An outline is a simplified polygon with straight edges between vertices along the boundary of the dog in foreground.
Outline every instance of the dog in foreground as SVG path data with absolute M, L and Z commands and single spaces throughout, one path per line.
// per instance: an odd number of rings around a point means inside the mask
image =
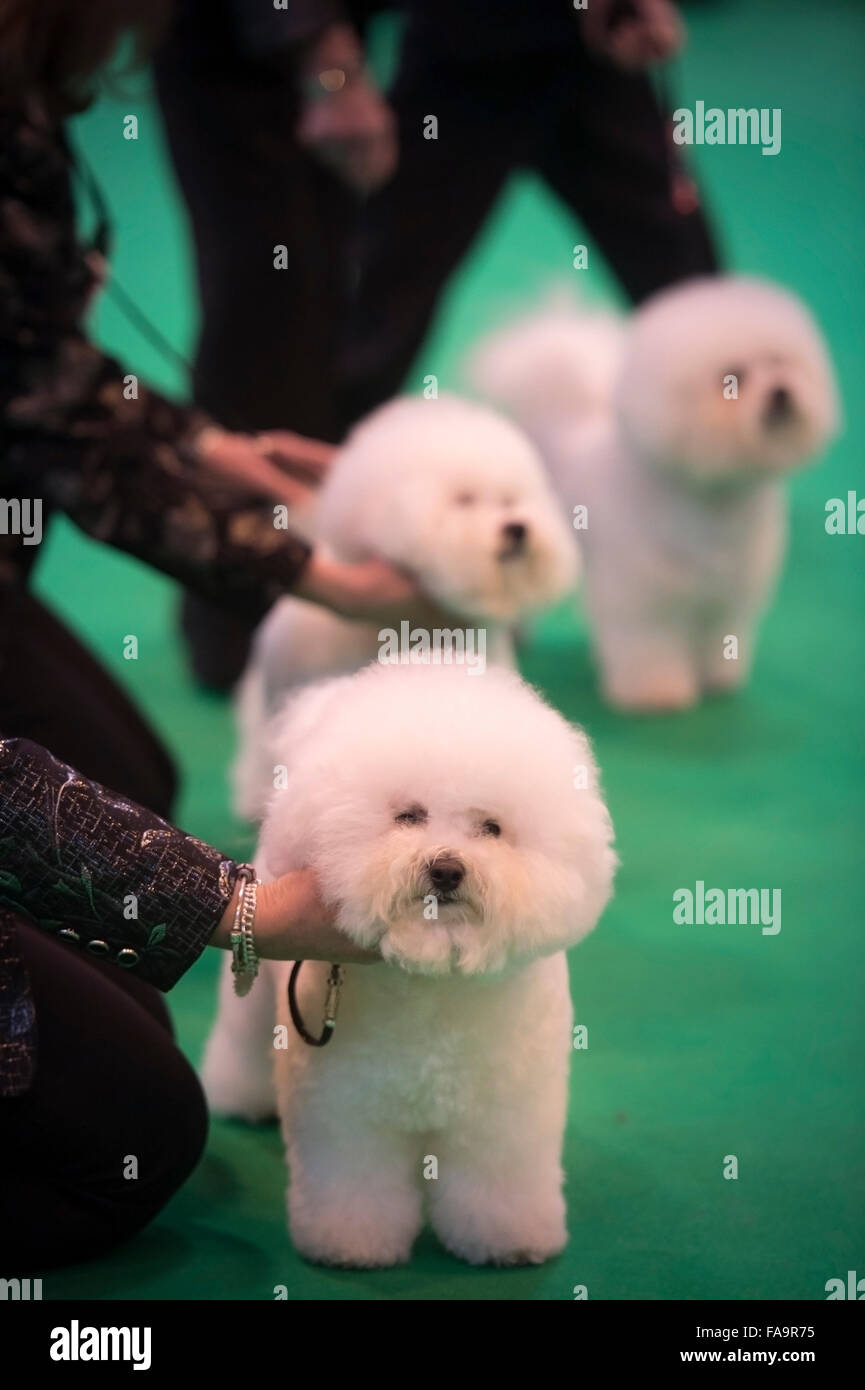
M 471 372 L 481 392 L 512 411 L 542 452 L 560 497 L 574 521 L 585 562 L 584 593 L 604 694 L 617 707 L 650 712 L 686 708 L 706 693 L 730 690 L 746 681 L 752 659 L 757 626 L 769 600 L 785 548 L 786 508 L 783 478 L 815 458 L 837 430 L 838 409 L 833 372 L 822 336 L 807 310 L 793 295 L 769 283 L 731 275 L 689 281 L 653 296 L 624 326 L 611 318 L 558 308 L 514 323 L 479 346 Z
M 453 624 L 441 630 L 445 645 L 470 625 L 471 639 L 484 642 L 484 661 L 513 664 L 510 624 L 560 598 L 576 584 L 578 554 L 573 532 L 564 520 L 537 451 L 517 426 L 487 407 L 446 394 L 438 398 L 404 397 L 386 404 L 359 423 L 342 446 L 322 488 L 312 528 L 317 540 L 344 561 L 359 561 L 378 555 L 413 574 L 425 592 L 453 617 Z M 314 604 L 288 596 L 277 603 L 259 628 L 239 694 L 240 745 L 235 771 L 236 804 L 240 815 L 260 819 L 262 790 L 269 789 L 274 759 L 269 746 L 268 723 L 290 688 L 359 669 L 380 654 L 379 626 L 346 620 Z
M 327 1048 L 310 1048 L 293 1030 L 285 1000 L 290 965 L 267 963 L 248 998 L 235 998 L 226 962 L 218 1020 L 207 1048 L 202 1076 L 213 1111 L 259 1120 L 279 1110 L 290 1168 L 289 1223 L 294 1246 L 311 1261 L 366 1269 L 406 1262 L 426 1215 L 447 1250 L 473 1264 L 541 1263 L 563 1249 L 566 1239 L 561 1152 L 566 1113 L 572 1016 L 565 951 L 593 929 L 610 896 L 615 864 L 612 829 L 588 741 L 507 668 L 490 668 L 476 680 L 460 667 L 375 666 L 307 689 L 289 702 L 274 742 L 289 775 L 285 789 L 271 791 L 255 863 L 263 880 L 306 865 L 317 871 L 325 898 L 337 905 L 341 929 L 360 944 L 380 947 L 382 962 L 347 968 L 336 1030 Z M 306 961 L 300 973 L 298 1002 L 308 1029 L 321 1019 L 328 965 Z M 287 1047 L 274 1047 L 274 1025 L 284 1025 Z

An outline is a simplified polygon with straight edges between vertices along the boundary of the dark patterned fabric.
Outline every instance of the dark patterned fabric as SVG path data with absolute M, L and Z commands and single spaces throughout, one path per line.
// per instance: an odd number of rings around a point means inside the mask
M 36 108 L 20 111 L 0 108 L 0 497 L 43 500 L 43 528 L 52 509 L 64 510 L 87 534 L 139 557 L 201 593 L 255 619 L 296 582 L 310 552 L 305 543 L 274 527 L 272 508 L 224 487 L 200 472 L 188 447 L 209 418 L 203 412 L 170 402 L 139 383 L 131 385 L 129 372 L 87 340 L 80 323 L 98 279 L 96 259 L 76 241 L 70 157 L 60 128 Z M 30 566 L 38 549 L 18 536 L 0 534 L 0 582 L 18 579 Z
M 35 1020 L 26 974 L 18 956 L 14 916 L 23 916 L 68 943 L 71 950 L 88 952 L 132 970 L 140 978 L 164 990 L 170 989 L 204 949 L 232 896 L 237 870 L 235 862 L 151 813 L 80 775 L 37 745 L 23 739 L 0 739 L 0 1095 L 17 1094 L 29 1084 L 36 1039 Z
M 28 1089 L 33 1079 L 36 1044 L 36 1024 L 35 1013 L 26 966 L 21 958 L 14 915 L 0 905 L 0 1096 L 21 1094 Z
M 40 501 L 43 534 L 53 510 L 63 511 L 89 535 L 138 557 L 252 621 L 297 582 L 310 548 L 273 526 L 273 512 L 200 473 L 189 445 L 210 417 L 131 383 L 129 372 L 89 342 L 80 325 L 100 276 L 97 258 L 77 241 L 71 182 L 74 166 L 60 127 L 35 106 L 15 111 L 0 105 L 0 500 L 0 585 L 21 586 L 40 548 L 11 532 L 9 504 Z M 206 945 L 232 893 L 235 864 L 143 809 L 80 775 L 29 740 L 10 738 L 0 743 L 0 1095 L 19 1095 L 30 1086 L 36 1054 L 36 1023 L 26 970 L 19 954 L 14 920 L 23 916 L 82 951 L 125 966 L 161 989 L 169 989 Z

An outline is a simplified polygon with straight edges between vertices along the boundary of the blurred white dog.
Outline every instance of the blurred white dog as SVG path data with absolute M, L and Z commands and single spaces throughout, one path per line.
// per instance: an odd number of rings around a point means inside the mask
M 780 567 L 787 528 L 783 476 L 810 461 L 838 429 L 838 405 L 833 372 L 818 327 L 798 300 L 775 285 L 747 278 L 719 277 L 687 282 L 654 296 L 631 320 L 617 349 L 615 324 L 602 317 L 589 322 L 576 313 L 547 318 L 533 316 L 481 345 L 472 370 L 477 385 L 492 399 L 511 408 L 543 452 L 559 492 L 575 523 L 586 563 L 585 595 L 605 695 L 618 707 L 652 711 L 693 705 L 704 692 L 732 689 L 744 682 L 751 664 L 756 629 Z M 573 381 L 568 402 L 567 370 Z
M 292 1029 L 285 1001 L 290 966 L 267 964 L 248 999 L 234 997 L 225 967 L 220 1012 L 202 1069 L 213 1110 L 257 1120 L 279 1108 L 290 1166 L 289 1219 L 295 1247 L 310 1260 L 364 1268 L 407 1261 L 426 1208 L 435 1231 L 449 1251 L 472 1263 L 539 1263 L 561 1250 L 566 1240 L 561 1159 L 573 1027 L 565 950 L 593 929 L 610 895 L 615 865 L 611 826 L 588 741 L 507 668 L 490 668 L 477 680 L 462 668 L 374 666 L 311 688 L 290 700 L 274 744 L 289 773 L 286 789 L 271 793 L 255 865 L 264 880 L 299 867 L 313 867 L 344 931 L 361 945 L 379 945 L 384 963 L 348 967 L 336 1030 L 327 1048 L 310 1048 Z M 328 966 L 308 961 L 301 970 L 299 1004 L 308 1030 L 320 1021 Z M 287 1047 L 273 1044 L 275 1016 L 287 1031 Z
M 378 555 L 414 574 L 425 591 L 457 619 L 483 629 L 487 660 L 513 662 L 509 623 L 560 598 L 577 582 L 577 547 L 548 482 L 541 458 L 520 429 L 485 406 L 446 395 L 436 399 L 403 397 L 381 407 L 352 431 L 336 458 L 321 491 L 314 520 L 314 535 L 344 561 L 359 561 Z M 381 641 L 377 627 L 344 619 L 313 603 L 288 597 L 275 605 L 256 635 L 252 658 L 240 688 L 240 750 L 234 776 L 238 811 L 253 819 L 260 817 L 264 768 L 273 766 L 267 735 L 268 722 L 288 689 L 320 678 L 356 670 L 378 655 Z

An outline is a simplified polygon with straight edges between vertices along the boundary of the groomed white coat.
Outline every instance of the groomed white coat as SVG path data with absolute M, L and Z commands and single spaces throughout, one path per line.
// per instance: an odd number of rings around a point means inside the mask
M 289 774 L 287 787 L 271 794 L 255 864 L 265 880 L 306 865 L 317 871 L 326 900 L 339 904 L 338 923 L 357 943 L 381 948 L 383 963 L 348 967 L 335 1035 L 326 1048 L 312 1049 L 295 1034 L 285 1005 L 289 965 L 267 964 L 248 999 L 234 997 L 226 963 L 219 1017 L 205 1055 L 204 1080 L 213 1110 L 257 1120 L 279 1108 L 291 1174 L 288 1202 L 292 1240 L 313 1261 L 360 1267 L 387 1266 L 407 1260 L 426 1213 L 444 1246 L 469 1263 L 538 1263 L 561 1251 L 566 1241 L 561 1159 L 573 1031 L 565 951 L 593 929 L 610 896 L 615 864 L 611 826 L 588 741 L 508 669 L 491 669 L 475 679 L 463 668 L 374 666 L 313 688 L 291 700 L 275 741 Z M 320 1029 L 327 965 L 308 961 L 301 970 L 299 1001 L 309 1031 Z M 287 1048 L 274 1048 L 274 1023 L 284 1026 Z M 443 864 L 451 875 L 444 889 L 435 886 Z
M 561 311 L 512 325 L 478 348 L 473 369 L 476 384 L 493 400 L 511 409 L 539 446 L 569 517 L 584 507 L 577 533 L 585 561 L 584 595 L 604 692 L 612 704 L 629 710 L 673 710 L 693 705 L 704 693 L 733 689 L 747 679 L 757 630 L 781 565 L 786 531 L 785 475 L 807 463 L 823 449 L 839 425 L 836 387 L 826 347 L 810 314 L 793 295 L 769 283 L 744 277 L 721 276 L 686 282 L 654 296 L 628 322 L 617 353 L 615 323 Z
M 379 556 L 414 574 L 424 591 L 455 617 L 453 627 L 484 628 L 487 661 L 513 662 L 510 623 L 559 599 L 576 584 L 578 552 L 535 447 L 516 425 L 487 407 L 446 394 L 438 398 L 404 397 L 386 404 L 359 424 L 340 450 L 321 491 L 313 526 L 317 540 L 342 560 L 352 562 Z M 324 677 L 355 671 L 378 655 L 380 643 L 378 626 L 348 621 L 312 603 L 288 597 L 276 604 L 259 629 L 239 697 L 240 748 L 235 771 L 236 804 L 241 814 L 258 819 L 264 770 L 274 765 L 266 726 L 288 690 Z

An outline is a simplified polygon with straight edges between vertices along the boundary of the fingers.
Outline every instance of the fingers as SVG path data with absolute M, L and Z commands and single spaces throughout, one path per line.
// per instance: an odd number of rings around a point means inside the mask
M 303 505 L 311 499 L 313 489 L 310 482 L 290 475 L 277 466 L 261 451 L 253 440 L 241 435 L 233 435 L 215 428 L 210 428 L 203 432 L 196 451 L 200 467 L 246 494 L 254 494 L 292 506 Z
M 325 905 L 320 896 L 317 878 L 311 870 L 305 869 L 295 874 L 297 886 L 293 909 L 295 924 L 291 933 L 292 959 L 305 959 L 347 964 L 369 963 L 381 958 L 378 951 L 361 947 L 333 923 L 334 908 Z
M 301 954 L 296 955 L 295 959 L 316 960 L 342 964 L 370 964 L 381 960 L 380 952 L 368 950 L 359 946 L 342 933 L 335 930 L 325 930 L 315 938 L 311 937 Z
M 254 472 L 259 488 L 273 499 L 291 507 L 307 506 L 313 498 L 315 490 L 312 485 L 287 473 L 267 459 L 260 460 L 260 466 L 254 469 L 250 468 L 248 476 L 251 478 Z
M 255 442 L 257 449 L 279 470 L 299 475 L 305 475 L 309 480 L 320 482 L 331 465 L 336 451 L 336 446 L 286 430 L 275 430 L 257 436 Z

